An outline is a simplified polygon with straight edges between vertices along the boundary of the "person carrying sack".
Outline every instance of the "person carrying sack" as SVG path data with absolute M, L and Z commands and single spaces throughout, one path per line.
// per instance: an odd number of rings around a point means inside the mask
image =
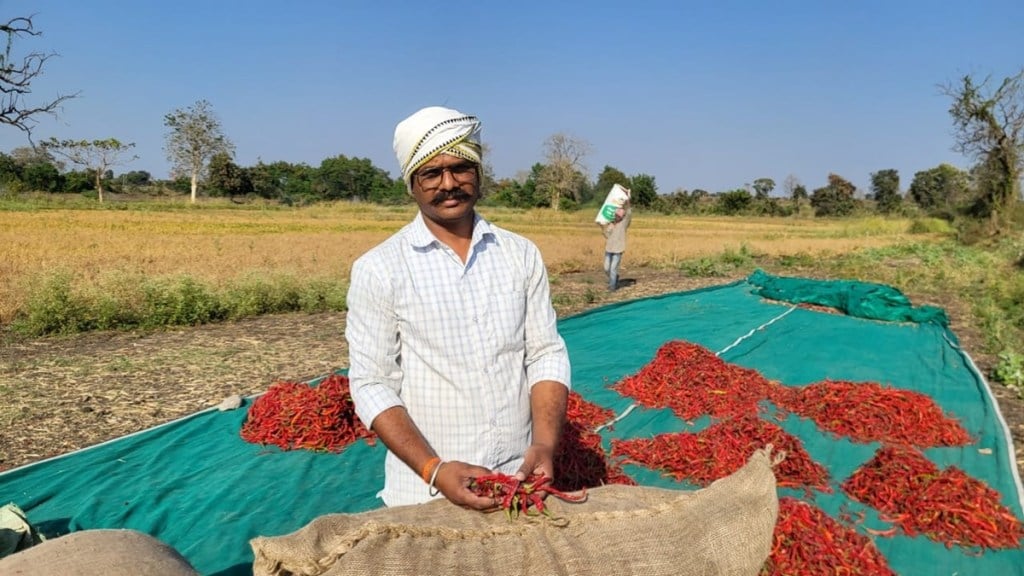
M 616 209 L 612 221 L 602 226 L 602 231 L 606 241 L 605 245 L 604 268 L 607 277 L 609 293 L 618 290 L 619 273 L 622 257 L 625 251 L 627 231 L 630 225 L 632 213 L 630 199 L 628 195 L 630 191 L 626 188 L 627 198 L 622 207 Z

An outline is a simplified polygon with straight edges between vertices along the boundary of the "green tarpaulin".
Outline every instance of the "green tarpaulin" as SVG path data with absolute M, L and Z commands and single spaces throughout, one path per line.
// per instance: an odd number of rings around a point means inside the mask
M 606 439 L 646 437 L 662 432 L 699 431 L 710 423 L 706 417 L 687 425 L 667 410 L 631 409 L 632 402 L 609 387 L 652 361 L 661 344 L 680 339 L 704 346 L 728 362 L 753 369 L 784 385 L 801 386 L 827 379 L 873 382 L 926 393 L 969 431 L 978 443 L 965 447 L 928 449 L 923 452 L 940 467 L 955 465 L 999 491 L 1003 503 L 1020 519 L 1022 491 L 1007 430 L 984 379 L 958 345 L 940 309 L 914 306 L 891 287 L 853 282 L 827 282 L 771 276 L 758 272 L 743 282 L 620 303 L 561 320 L 560 327 L 572 354 L 574 388 L 588 400 L 626 416 L 601 433 Z M 249 402 L 232 412 L 206 411 L 172 423 L 71 454 L 0 474 L 0 502 L 16 502 L 46 536 L 93 528 L 131 528 L 153 535 L 179 550 L 205 575 L 250 575 L 250 537 L 288 533 L 325 513 L 365 511 L 382 505 L 375 495 L 382 483 L 383 447 L 358 443 L 339 455 L 279 451 L 246 443 L 238 436 Z M 1024 550 L 985 551 L 950 549 L 925 537 L 875 538 L 894 571 L 904 575 L 1024 575 Z M 855 444 L 823 433 L 812 422 L 791 416 L 780 424 L 801 439 L 810 456 L 828 468 L 834 488 L 832 494 L 783 490 L 779 493 L 811 501 L 836 518 L 842 509 L 863 510 L 874 527 L 885 527 L 872 511 L 844 497 L 838 485 L 874 454 L 878 444 Z M 641 484 L 683 489 L 694 488 L 632 464 L 625 469 Z M 835 307 L 846 314 L 797 307 L 795 302 Z

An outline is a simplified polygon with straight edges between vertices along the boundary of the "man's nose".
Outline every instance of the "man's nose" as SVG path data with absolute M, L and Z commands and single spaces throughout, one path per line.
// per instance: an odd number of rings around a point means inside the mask
M 445 167 L 441 169 L 441 180 L 439 185 L 439 189 L 448 190 L 458 187 L 458 182 L 449 168 Z

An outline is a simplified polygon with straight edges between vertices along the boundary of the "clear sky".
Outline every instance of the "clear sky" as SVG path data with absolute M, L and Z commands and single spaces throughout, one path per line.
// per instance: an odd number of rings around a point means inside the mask
M 139 159 L 116 171 L 147 170 L 157 178 L 167 178 L 164 115 L 208 99 L 236 149 L 236 162 L 243 166 L 280 160 L 315 165 L 332 156 L 364 157 L 396 176 L 399 170 L 391 148 L 394 124 L 423 105 L 446 105 L 480 117 L 496 176 L 510 177 L 543 159 L 543 142 L 554 133 L 565 133 L 592 146 L 586 163 L 592 179 L 608 164 L 628 174 L 653 174 L 661 193 L 702 188 L 712 192 L 737 188 L 760 177 L 774 178 L 780 190 L 787 176 L 794 175 L 811 190 L 824 185 L 831 171 L 866 189 L 872 172 L 895 167 L 905 191 L 916 172 L 946 162 L 966 168 L 971 162 L 954 151 L 948 99 L 936 87 L 968 74 L 1000 80 L 1024 68 L 1024 0 L 713 1 L 474 1 L 422 2 L 323 0 L 282 1 L 246 0 L 0 0 L 3 17 L 31 15 L 42 36 L 17 42 L 15 56 L 30 50 L 58 53 L 35 82 L 29 103 L 80 91 L 82 96 L 66 103 L 58 121 L 44 117 L 34 130 L 37 141 L 48 137 L 134 141 Z M 27 143 L 17 129 L 0 126 L 0 151 Z

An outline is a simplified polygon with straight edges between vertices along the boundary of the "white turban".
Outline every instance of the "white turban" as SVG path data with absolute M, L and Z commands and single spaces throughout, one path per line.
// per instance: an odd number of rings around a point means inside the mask
M 446 107 L 433 106 L 421 109 L 402 121 L 396 126 L 393 145 L 402 173 L 403 178 L 410 191 L 412 174 L 423 165 L 441 153 L 456 156 L 480 164 L 482 160 L 482 151 L 480 139 L 480 123 L 477 118 Z

